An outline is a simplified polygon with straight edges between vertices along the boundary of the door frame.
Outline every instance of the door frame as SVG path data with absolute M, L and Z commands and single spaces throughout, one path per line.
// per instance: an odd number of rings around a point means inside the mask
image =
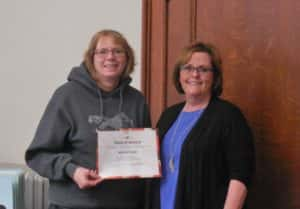
M 161 112 L 166 106 L 166 80 L 167 43 L 166 39 L 167 35 L 167 0 L 143 0 L 142 3 L 142 90 L 144 93 L 147 101 L 149 105 L 153 124 L 155 125 Z

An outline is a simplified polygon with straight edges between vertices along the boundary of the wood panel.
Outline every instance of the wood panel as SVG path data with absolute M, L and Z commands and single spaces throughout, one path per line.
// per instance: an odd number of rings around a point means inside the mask
M 166 49 L 167 45 L 166 40 L 166 32 L 167 30 L 166 25 L 167 5 L 167 1 L 159 1 L 143 0 L 143 24 L 142 28 L 143 32 L 143 40 L 142 49 L 143 53 L 142 58 L 142 89 L 145 95 L 150 106 L 150 108 L 152 119 L 156 119 L 156 120 L 152 120 L 154 125 L 155 125 L 157 119 L 164 108 L 166 103 L 166 73 L 167 75 L 166 66 Z
M 157 30 L 161 35 L 151 39 L 159 39 L 152 42 L 148 48 L 155 49 L 163 47 L 163 57 L 150 57 L 146 54 L 149 63 L 156 64 L 155 68 L 165 72 L 151 73 L 156 70 L 150 65 L 144 69 L 150 74 L 145 77 L 145 82 L 151 79 L 157 81 L 153 87 L 153 83 L 148 85 L 147 98 L 156 98 L 161 105 L 151 103 L 153 121 L 155 123 L 161 111 L 165 107 L 182 100 L 173 87 L 171 79 L 172 70 L 180 49 L 194 40 L 200 40 L 214 43 L 220 50 L 223 58 L 224 70 L 224 92 L 223 97 L 230 100 L 239 106 L 245 114 L 254 132 L 257 155 L 257 173 L 255 181 L 249 195 L 250 208 L 260 209 L 300 209 L 300 180 L 299 175 L 300 163 L 300 70 L 298 70 L 300 63 L 298 56 L 300 49 L 300 1 L 294 0 L 274 0 L 264 1 L 254 0 L 250 1 L 242 0 L 189 0 L 185 1 L 177 0 L 163 1 L 157 0 L 147 2 L 153 5 L 164 2 L 164 21 L 155 23 L 146 34 L 155 34 Z
M 296 175 L 300 165 L 299 133 L 300 121 L 299 107 L 300 103 L 300 73 L 297 69 L 300 63 L 296 53 L 300 45 L 296 38 L 300 36 L 299 24 L 296 20 L 300 18 L 299 5 L 296 1 L 290 1 L 285 3 L 277 1 L 231 1 L 219 5 L 220 1 L 203 0 L 197 6 L 197 39 L 215 43 L 221 50 L 224 61 L 224 96 L 240 106 L 250 122 L 255 134 L 258 161 L 256 183 L 249 199 L 253 208 L 300 208 L 300 201 L 294 197 L 300 196 L 299 181 Z
M 173 69 L 176 60 L 181 49 L 188 43 L 192 40 L 191 29 L 192 31 L 192 17 L 190 12 L 193 5 L 191 1 L 174 1 L 169 1 L 167 9 L 168 13 L 167 26 L 168 30 L 167 37 L 167 46 L 173 46 L 171 47 L 167 47 L 167 70 L 166 68 L 167 73 L 166 77 L 167 81 L 166 92 L 166 106 L 170 106 L 176 102 L 183 100 L 183 96 L 178 94 L 173 84 L 173 79 L 172 81 L 173 73 Z

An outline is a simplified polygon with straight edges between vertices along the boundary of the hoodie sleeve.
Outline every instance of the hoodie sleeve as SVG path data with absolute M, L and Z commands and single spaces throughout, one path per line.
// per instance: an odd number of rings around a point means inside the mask
M 73 171 L 75 169 L 74 165 L 71 161 L 71 155 L 67 152 L 65 147 L 67 140 L 66 140 L 71 126 L 70 121 L 67 115 L 67 112 L 62 109 L 63 105 L 64 99 L 61 94 L 56 91 L 48 104 L 39 124 L 32 142 L 26 151 L 25 155 L 25 159 L 28 166 L 34 170 L 42 176 L 49 178 L 51 180 L 62 180 L 67 178 L 66 171 L 67 164 L 68 166 L 68 174 L 70 171 L 70 164 Z

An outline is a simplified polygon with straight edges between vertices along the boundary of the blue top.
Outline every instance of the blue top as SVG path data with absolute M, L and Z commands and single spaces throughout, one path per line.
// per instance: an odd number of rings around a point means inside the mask
M 161 209 L 174 209 L 176 191 L 180 156 L 182 144 L 196 122 L 201 116 L 203 112 L 203 109 L 192 112 L 181 112 L 171 127 L 166 134 L 162 143 L 162 152 L 161 156 L 162 164 L 162 172 L 163 176 L 160 182 L 160 191 Z

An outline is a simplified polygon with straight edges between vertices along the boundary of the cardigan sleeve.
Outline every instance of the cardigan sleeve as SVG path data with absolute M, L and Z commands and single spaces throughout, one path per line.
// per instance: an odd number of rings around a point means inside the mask
M 249 126 L 245 118 L 239 109 L 234 106 L 229 113 L 229 115 L 226 115 L 225 142 L 225 154 L 228 167 L 229 178 L 241 181 L 248 188 L 253 176 L 255 168 L 255 156 L 254 149 L 253 136 Z

